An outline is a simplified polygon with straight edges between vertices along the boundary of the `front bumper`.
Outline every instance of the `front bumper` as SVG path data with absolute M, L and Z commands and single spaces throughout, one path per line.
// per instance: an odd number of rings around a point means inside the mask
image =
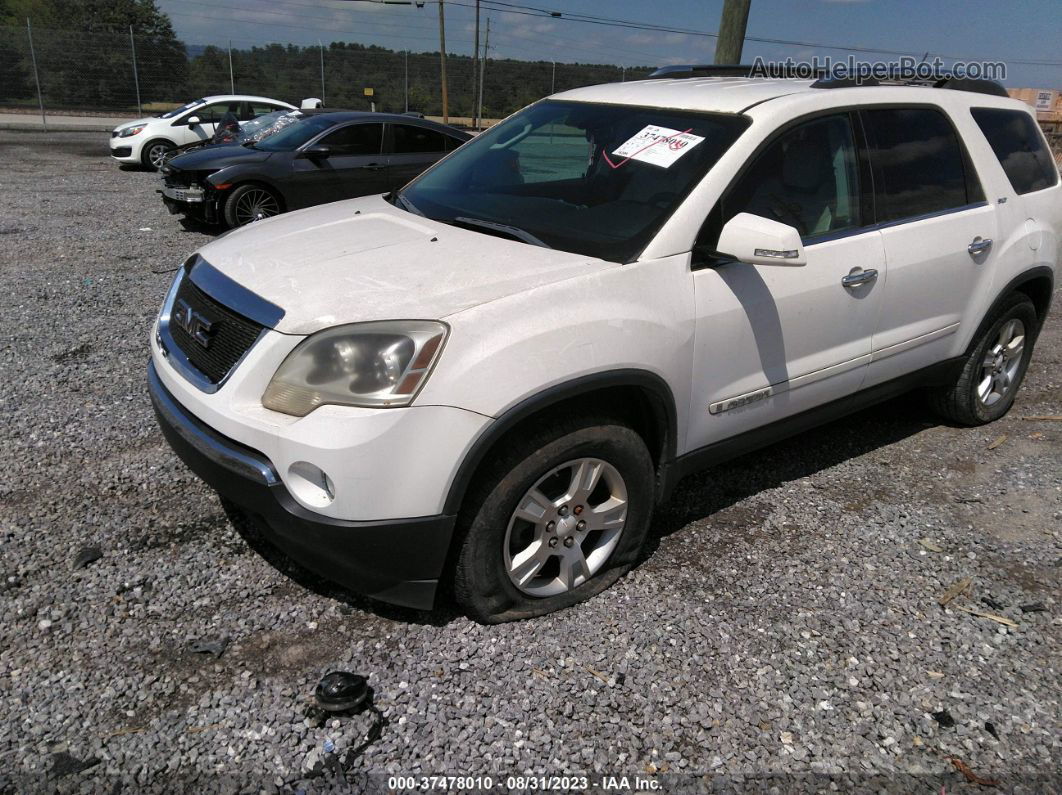
M 132 136 L 124 138 L 115 136 L 110 139 L 109 153 L 111 157 L 117 161 L 123 163 L 140 163 L 140 148 L 141 140 L 134 141 Z
M 352 590 L 386 602 L 419 609 L 431 609 L 454 531 L 455 516 L 438 515 L 408 519 L 364 522 L 336 519 L 311 512 L 295 501 L 270 461 L 258 452 L 216 433 L 184 409 L 164 387 L 152 361 L 148 367 L 148 387 L 158 421 L 167 441 L 184 463 L 213 489 L 257 519 L 260 529 L 275 546 L 301 565 Z

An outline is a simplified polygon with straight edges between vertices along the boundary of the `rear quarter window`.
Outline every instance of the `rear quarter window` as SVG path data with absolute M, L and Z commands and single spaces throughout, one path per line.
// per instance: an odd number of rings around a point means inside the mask
M 972 108 L 971 114 L 989 143 L 1015 191 L 1020 195 L 1050 187 L 1058 183 L 1058 174 L 1050 153 L 1036 123 L 1028 113 L 1020 111 L 984 108 Z

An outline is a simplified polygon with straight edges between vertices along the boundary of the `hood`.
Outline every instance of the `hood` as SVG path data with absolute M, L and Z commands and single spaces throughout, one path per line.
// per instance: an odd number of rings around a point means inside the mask
M 378 196 L 338 202 L 278 216 L 237 229 L 203 247 L 198 254 L 216 269 L 286 312 L 274 328 L 284 333 L 307 334 L 333 325 L 383 319 L 440 319 L 487 302 L 577 276 L 622 266 L 581 255 L 538 247 L 435 222 L 395 208 Z
M 217 170 L 232 166 L 261 162 L 269 158 L 273 153 L 249 148 L 229 143 L 231 144 L 209 144 L 201 148 L 173 157 L 168 164 L 177 169 L 198 171 Z

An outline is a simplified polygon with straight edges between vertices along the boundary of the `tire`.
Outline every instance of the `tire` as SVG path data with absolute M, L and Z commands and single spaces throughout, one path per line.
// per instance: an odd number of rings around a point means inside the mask
M 608 588 L 630 568 L 640 552 L 650 525 L 654 496 L 654 467 L 643 438 L 630 428 L 609 418 L 589 418 L 543 428 L 507 446 L 504 453 L 488 462 L 484 469 L 490 476 L 473 489 L 458 524 L 459 543 L 453 581 L 455 600 L 473 619 L 487 624 L 537 617 L 581 602 Z M 585 475 L 584 485 L 596 479 L 596 486 L 588 491 L 576 487 L 576 472 Z
M 282 207 L 279 197 L 271 189 L 256 183 L 248 183 L 235 188 L 225 201 L 223 212 L 225 222 L 231 229 L 240 226 L 280 214 Z
M 1024 294 L 1016 293 L 1007 298 L 983 333 L 974 343 L 956 383 L 930 392 L 930 404 L 934 411 L 944 418 L 960 425 L 976 426 L 995 421 L 1005 415 L 1011 407 L 1027 369 L 1039 329 L 1039 322 L 1033 303 Z
M 176 148 L 171 142 L 160 139 L 148 142 L 142 149 L 141 158 L 142 163 L 145 168 L 151 170 L 158 170 L 163 164 L 165 155 Z

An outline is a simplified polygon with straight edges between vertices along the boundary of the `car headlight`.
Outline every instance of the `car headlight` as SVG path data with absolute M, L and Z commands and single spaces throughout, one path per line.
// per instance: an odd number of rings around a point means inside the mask
M 408 405 L 424 382 L 437 358 L 449 329 L 441 322 L 408 320 L 369 322 L 336 327 L 315 333 L 298 345 L 286 358 L 272 378 L 261 399 L 266 408 L 296 416 L 305 416 L 319 406 L 327 404 L 367 407 L 394 407 Z
M 119 137 L 125 138 L 137 135 L 144 130 L 147 125 L 145 124 L 144 124 L 126 128 L 119 132 Z

